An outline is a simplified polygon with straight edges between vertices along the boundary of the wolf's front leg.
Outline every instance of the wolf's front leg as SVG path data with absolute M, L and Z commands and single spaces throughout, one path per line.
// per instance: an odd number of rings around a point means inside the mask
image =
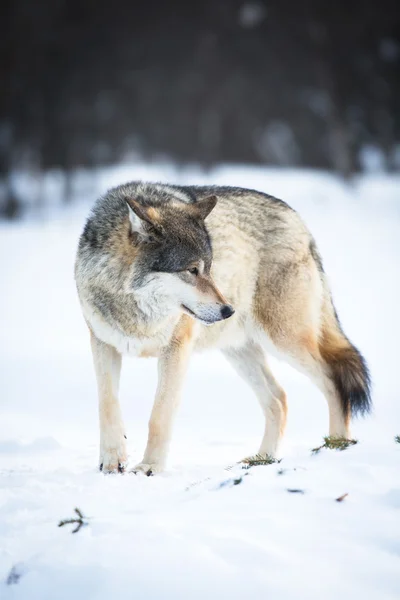
M 132 471 L 137 472 L 143 472 L 149 476 L 162 471 L 165 467 L 171 436 L 174 416 L 179 403 L 182 385 L 192 347 L 193 335 L 193 320 L 184 314 L 180 320 L 169 344 L 161 353 L 158 365 L 158 383 L 155 400 L 150 419 L 148 441 L 143 460 Z
M 100 457 L 99 461 L 100 469 L 106 473 L 123 472 L 127 460 L 127 455 L 124 429 L 118 397 L 119 384 L 121 367 L 121 356 L 115 348 L 101 341 L 91 332 L 91 344 L 98 387 L 100 431 Z

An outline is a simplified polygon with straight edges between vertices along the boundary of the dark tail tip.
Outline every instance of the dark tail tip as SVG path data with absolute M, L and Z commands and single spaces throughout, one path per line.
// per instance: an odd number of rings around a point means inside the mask
M 331 376 L 340 397 L 343 413 L 345 417 L 361 415 L 362 416 L 368 414 L 371 410 L 372 406 L 371 393 L 371 381 L 369 371 L 365 359 L 355 346 L 348 342 L 348 346 L 336 348 L 334 352 L 330 352 L 328 362 L 330 368 Z

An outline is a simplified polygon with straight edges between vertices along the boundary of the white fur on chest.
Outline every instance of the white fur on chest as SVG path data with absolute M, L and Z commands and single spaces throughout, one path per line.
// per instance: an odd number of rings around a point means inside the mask
M 167 345 L 173 330 L 173 325 L 155 333 L 150 337 L 132 337 L 128 336 L 119 329 L 112 326 L 103 318 L 86 302 L 82 302 L 82 309 L 85 318 L 96 337 L 100 340 L 112 346 L 119 352 L 124 355 L 141 356 L 158 356 L 161 348 Z

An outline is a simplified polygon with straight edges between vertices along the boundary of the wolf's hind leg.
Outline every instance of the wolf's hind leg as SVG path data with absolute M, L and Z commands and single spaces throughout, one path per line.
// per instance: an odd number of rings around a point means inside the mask
M 299 364 L 308 374 L 325 395 L 328 404 L 329 414 L 329 436 L 351 438 L 350 425 L 351 417 L 359 413 L 363 414 L 368 412 L 371 406 L 369 373 L 365 360 L 356 347 L 352 345 L 339 328 L 331 325 L 330 329 L 325 325 L 318 341 L 315 336 L 309 336 L 306 344 L 296 348 L 294 352 Z
M 290 356 L 290 363 L 294 366 L 301 372 L 305 373 L 310 379 L 321 391 L 325 397 L 328 405 L 329 417 L 329 436 L 338 437 L 350 438 L 350 420 L 351 414 L 350 410 L 345 410 L 343 402 L 337 385 L 332 375 L 328 364 L 322 357 L 320 351 L 320 345 L 316 335 L 309 334 L 301 339 L 296 343 L 292 340 L 292 344 L 280 349 L 283 353 Z
M 127 455 L 124 430 L 118 396 L 121 365 L 121 356 L 115 348 L 101 341 L 91 332 L 91 345 L 98 387 L 100 431 L 100 457 L 99 462 L 101 471 L 107 473 L 123 472 L 127 459 Z
M 185 314 L 180 320 L 169 344 L 161 353 L 158 364 L 158 383 L 155 400 L 149 423 L 148 441 L 142 462 L 135 466 L 133 472 L 142 472 L 149 476 L 164 471 L 171 438 L 174 417 L 179 404 L 183 381 L 186 371 L 192 345 L 192 338 L 193 320 Z
M 286 395 L 275 379 L 268 367 L 265 355 L 261 346 L 253 342 L 249 342 L 245 347 L 238 349 L 231 349 L 224 351 L 224 355 L 243 379 L 250 385 L 257 397 L 265 417 L 265 432 L 258 453 L 263 455 L 267 454 L 272 457 L 276 457 L 278 447 L 286 426 L 287 408 Z

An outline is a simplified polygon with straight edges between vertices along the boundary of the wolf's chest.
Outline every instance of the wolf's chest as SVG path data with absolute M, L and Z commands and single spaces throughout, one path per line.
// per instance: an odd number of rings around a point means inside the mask
M 118 327 L 110 325 L 98 312 L 94 310 L 87 303 L 82 303 L 82 307 L 85 318 L 91 329 L 98 339 L 112 346 L 121 354 L 139 357 L 155 357 L 159 355 L 161 348 L 167 344 L 170 336 L 169 330 L 163 330 L 148 336 L 140 335 L 128 335 Z

